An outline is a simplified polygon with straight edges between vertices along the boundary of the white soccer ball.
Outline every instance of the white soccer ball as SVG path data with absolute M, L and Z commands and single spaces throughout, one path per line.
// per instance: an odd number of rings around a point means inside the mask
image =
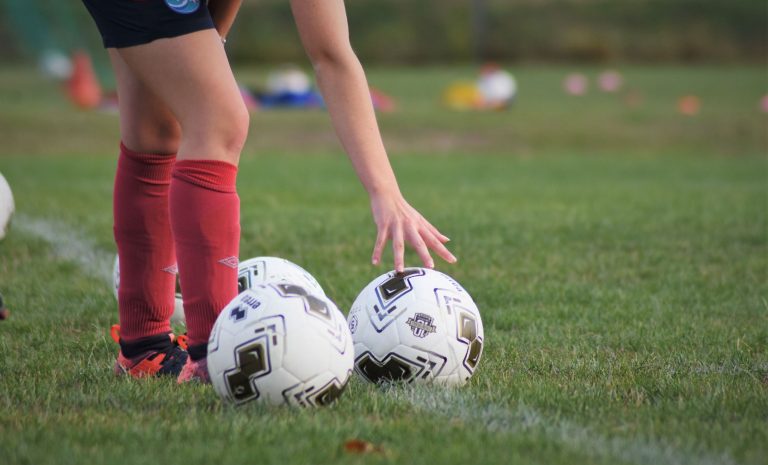
M 15 210 L 15 205 L 11 189 L 5 178 L 0 173 L 0 239 L 4 239 L 12 216 Z
M 293 283 L 305 288 L 312 294 L 326 296 L 323 288 L 311 274 L 297 264 L 282 258 L 265 256 L 248 259 L 240 263 L 238 275 L 238 291 L 241 292 L 257 285 L 266 284 Z
M 289 94 L 305 94 L 311 90 L 312 83 L 308 75 L 303 71 L 296 67 L 289 66 L 273 72 L 269 74 L 266 85 L 268 93 L 272 95 Z
M 373 383 L 400 381 L 411 383 L 434 383 L 444 385 L 462 385 L 473 375 L 481 358 L 484 332 L 481 317 L 476 305 L 465 289 L 449 276 L 434 270 L 419 268 L 408 268 L 402 273 L 389 272 L 373 280 L 359 295 L 353 304 L 348 317 L 348 323 L 355 347 L 355 371 L 364 379 Z
M 513 75 L 505 70 L 495 69 L 483 73 L 478 80 L 477 86 L 481 94 L 486 105 L 495 106 L 504 106 L 508 104 L 515 98 L 518 89 L 517 82 Z
M 45 76 L 60 80 L 64 80 L 70 78 L 73 73 L 73 64 L 69 57 L 61 51 L 53 49 L 48 49 L 42 53 L 38 62 L 39 69 Z
M 212 330 L 208 346 L 207 364 L 212 383 L 216 391 L 224 400 L 239 405 L 253 400 L 274 405 L 283 404 L 303 406 L 319 406 L 329 404 L 341 395 L 351 375 L 353 367 L 353 353 L 352 339 L 343 315 L 326 296 L 311 294 L 304 288 L 294 284 L 258 285 L 241 293 L 222 310 Z
M 179 278 L 177 272 L 176 277 L 176 291 L 175 296 L 174 311 L 171 317 L 171 322 L 178 324 L 186 324 L 184 310 Z M 113 290 L 115 298 L 117 299 L 120 282 L 119 255 L 118 257 L 116 254 L 113 267 Z

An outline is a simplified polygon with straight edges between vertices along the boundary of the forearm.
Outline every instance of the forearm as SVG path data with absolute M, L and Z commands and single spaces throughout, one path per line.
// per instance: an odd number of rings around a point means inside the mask
M 399 193 L 397 182 L 385 150 L 379 130 L 371 100 L 368 86 L 362 65 L 351 51 L 344 56 L 325 59 L 315 63 L 317 81 L 322 93 L 336 132 L 362 184 L 370 195 L 390 193 Z
M 226 38 L 233 24 L 238 11 L 242 3 L 242 0 L 208 0 L 208 8 L 216 28 L 220 36 L 224 39 Z
M 383 145 L 364 72 L 349 43 L 349 34 L 343 0 L 291 0 L 291 5 L 302 42 L 315 69 L 318 83 L 322 92 L 336 132 L 355 169 L 358 176 L 371 198 L 371 208 L 377 229 L 377 237 L 372 256 L 372 264 L 380 263 L 383 249 L 388 242 L 392 241 L 395 269 L 403 272 L 405 243 L 409 244 L 416 250 L 425 266 L 430 267 L 435 265 L 428 250 L 433 250 L 451 264 L 457 260 L 444 245 L 449 239 L 442 234 L 417 211 L 406 202 L 399 190 L 397 182 Z

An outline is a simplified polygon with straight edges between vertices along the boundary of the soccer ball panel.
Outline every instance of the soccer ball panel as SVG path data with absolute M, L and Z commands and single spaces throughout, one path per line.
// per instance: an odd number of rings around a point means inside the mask
M 355 359 L 355 371 L 366 380 L 373 383 L 380 384 L 394 381 L 413 382 L 425 382 L 430 381 L 441 374 L 446 366 L 447 358 L 439 353 L 403 345 L 397 345 L 389 352 L 380 357 L 369 351 L 363 350 Z
M 443 310 L 443 314 L 453 327 L 448 341 L 460 366 L 457 366 L 459 376 L 468 381 L 478 364 L 482 353 L 483 333 L 482 319 L 474 302 L 466 291 L 456 283 L 453 288 L 434 289 L 435 300 L 438 306 Z
M 271 343 L 269 335 L 264 332 L 246 340 L 236 346 L 232 354 L 236 364 L 223 372 L 220 377 L 224 383 L 230 397 L 237 403 L 243 403 L 258 398 L 260 393 L 256 385 L 258 378 L 269 375 L 272 371 L 270 348 Z
M 303 268 L 296 264 L 288 260 L 277 257 L 263 256 L 249 259 L 240 263 L 238 275 L 238 290 L 241 292 L 257 285 L 266 284 L 291 283 L 296 284 L 305 288 L 312 294 L 318 294 L 325 296 L 324 290 L 313 276 Z
M 351 374 L 351 370 L 341 374 L 341 378 L 335 376 L 329 377 L 327 373 L 321 374 L 305 382 L 297 383 L 285 389 L 282 393 L 283 400 L 286 404 L 300 406 L 324 406 L 329 405 L 339 398 L 346 387 L 347 381 Z
M 288 344 L 295 344 L 310 348 L 317 347 L 319 350 L 289 350 L 286 354 L 285 369 L 289 371 L 296 377 L 303 380 L 311 378 L 318 371 L 327 371 L 329 366 L 329 345 L 320 329 L 315 327 L 316 323 L 308 319 L 305 313 L 300 313 L 300 309 L 295 313 L 286 315 L 286 330 L 292 337 Z

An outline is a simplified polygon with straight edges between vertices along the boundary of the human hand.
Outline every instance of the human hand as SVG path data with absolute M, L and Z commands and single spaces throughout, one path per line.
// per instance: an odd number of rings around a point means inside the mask
M 429 250 L 433 251 L 448 263 L 455 263 L 458 259 L 444 246 L 450 239 L 444 235 L 431 224 L 399 194 L 375 195 L 371 197 L 371 207 L 375 224 L 378 230 L 376 242 L 373 251 L 372 262 L 375 266 L 380 263 L 383 250 L 388 241 L 392 241 L 395 271 L 400 272 L 404 271 L 404 251 L 406 242 L 416 251 L 425 267 L 434 268 L 434 263 Z

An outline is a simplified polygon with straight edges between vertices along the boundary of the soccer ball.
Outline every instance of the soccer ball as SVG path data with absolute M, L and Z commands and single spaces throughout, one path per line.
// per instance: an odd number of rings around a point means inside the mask
M 310 293 L 303 287 L 288 282 L 268 285 L 257 285 L 242 292 L 222 310 L 212 330 L 208 346 L 207 364 L 212 383 L 216 391 L 224 400 L 238 405 L 253 401 L 277 405 L 320 406 L 329 404 L 340 396 L 352 372 L 353 366 L 353 349 L 351 336 L 343 316 L 332 302 L 325 296 Z
M 378 384 L 393 381 L 403 381 L 409 383 L 434 383 L 444 385 L 462 385 L 472 376 L 480 360 L 483 346 L 483 327 L 479 311 L 471 297 L 461 285 L 447 275 L 434 270 L 419 268 L 408 268 L 401 273 L 390 272 L 376 278 L 361 292 L 353 304 L 348 317 L 348 325 L 353 339 L 355 351 L 355 371 L 365 380 Z
M 14 200 L 11 189 L 4 177 L 0 173 L 0 239 L 4 238 L 12 216 L 15 210 Z
M 481 74 L 478 80 L 477 85 L 486 107 L 495 108 L 503 108 L 509 105 L 515 97 L 518 89 L 517 82 L 513 75 L 504 70 L 493 67 L 487 67 Z
M 184 310 L 179 278 L 177 272 L 176 277 L 176 287 L 174 311 L 171 317 L 171 323 L 185 324 L 185 319 Z M 119 256 L 115 256 L 113 271 L 113 289 L 115 298 L 118 299 L 118 292 L 120 281 Z
M 47 77 L 53 78 L 57 80 L 64 80 L 71 77 L 73 70 L 73 66 L 72 62 L 66 54 L 58 50 L 52 49 L 47 49 L 41 56 L 38 63 L 40 71 Z
M 327 405 L 340 396 L 352 372 L 353 362 L 352 339 L 343 316 L 332 302 L 324 296 L 310 294 L 305 288 L 288 282 L 268 285 L 256 285 L 240 294 L 222 310 L 213 328 L 208 346 L 207 364 L 213 387 L 223 399 L 238 405 L 255 400 L 275 405 L 282 404 L 305 406 Z
M 325 296 L 325 292 L 315 278 L 308 272 L 294 263 L 282 258 L 265 256 L 248 259 L 240 263 L 238 275 L 238 291 L 242 292 L 255 286 L 261 284 L 291 283 L 301 286 L 314 295 Z
M 266 85 L 269 95 L 294 94 L 305 94 L 310 91 L 312 85 L 309 76 L 300 69 L 295 67 L 285 67 L 269 74 Z

